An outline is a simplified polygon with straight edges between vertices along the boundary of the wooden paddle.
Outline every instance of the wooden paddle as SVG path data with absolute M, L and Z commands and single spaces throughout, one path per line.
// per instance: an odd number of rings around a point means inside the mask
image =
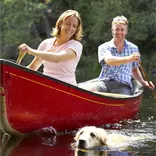
M 25 55 L 27 53 L 24 53 L 20 51 L 19 50 L 19 54 L 16 62 L 18 63 L 16 64 L 20 64 L 21 62 L 21 61 Z
M 148 82 L 149 86 L 151 85 L 149 80 L 147 74 L 146 74 L 141 62 L 139 62 L 140 67 L 144 77 L 147 82 Z M 153 89 L 153 95 L 156 102 L 156 94 L 154 90 Z

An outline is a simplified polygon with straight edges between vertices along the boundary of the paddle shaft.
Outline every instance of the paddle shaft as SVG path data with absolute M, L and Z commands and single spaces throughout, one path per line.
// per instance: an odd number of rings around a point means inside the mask
M 147 74 L 146 74 L 141 62 L 139 62 L 140 67 L 144 77 L 147 82 L 148 82 L 149 86 L 151 85 L 149 80 Z M 156 101 L 156 94 L 154 90 L 153 91 L 154 98 Z
M 19 55 L 16 62 L 18 63 L 16 64 L 20 64 L 21 60 L 22 60 L 26 53 L 24 53 L 20 51 L 19 50 Z

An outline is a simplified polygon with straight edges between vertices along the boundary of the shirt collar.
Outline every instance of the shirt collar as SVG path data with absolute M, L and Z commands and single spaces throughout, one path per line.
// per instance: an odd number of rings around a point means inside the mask
M 114 43 L 114 39 L 115 38 L 111 39 L 110 44 L 111 42 L 110 47 L 115 48 L 116 48 L 115 44 Z M 128 46 L 128 42 L 125 38 L 124 42 L 124 46 Z

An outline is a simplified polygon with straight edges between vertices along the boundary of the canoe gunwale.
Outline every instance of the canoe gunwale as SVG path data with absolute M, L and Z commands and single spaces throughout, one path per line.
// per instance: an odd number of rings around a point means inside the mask
M 51 80 L 57 82 L 61 84 L 61 83 L 65 85 L 66 86 L 73 88 L 75 88 L 75 89 L 80 91 L 83 92 L 90 94 L 94 96 L 97 96 L 105 98 L 118 99 L 131 99 L 142 95 L 143 93 L 143 87 L 141 87 L 139 88 L 139 92 L 133 95 L 125 95 L 121 96 L 121 94 L 111 94 L 114 96 L 108 95 L 111 93 L 106 93 L 94 92 L 83 89 L 77 86 L 75 86 L 65 82 L 59 80 L 48 76 L 41 73 L 42 72 L 32 70 L 22 65 L 20 65 L 15 62 L 9 61 L 10 60 L 0 59 L 0 64 L 8 64 L 14 67 L 19 68 L 27 72 L 29 72 L 36 75 L 43 77 L 43 78 Z M 96 78 L 94 79 L 93 80 L 98 79 Z M 92 81 L 92 80 L 88 80 L 91 81 Z

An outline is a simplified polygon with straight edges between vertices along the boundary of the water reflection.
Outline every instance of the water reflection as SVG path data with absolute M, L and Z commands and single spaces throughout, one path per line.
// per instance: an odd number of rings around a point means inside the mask
M 19 138 L 15 139 L 14 137 L 11 137 L 5 146 L 3 144 L 3 147 L 1 151 L 1 155 L 4 156 L 26 156 L 33 156 L 31 155 L 40 156 L 47 156 L 51 155 L 64 156 L 68 156 L 73 155 L 73 151 L 71 150 L 70 149 L 70 144 L 73 137 L 72 135 L 63 135 L 57 136 L 49 134 L 40 135 L 36 134 L 32 134 L 34 135 L 30 135 L 23 138 Z
M 87 151 L 75 150 L 75 156 L 134 156 L 134 153 L 132 152 L 128 152 L 114 151 Z
M 14 136 L 10 136 L 6 134 L 2 133 L 1 135 L 1 139 L 2 143 L 1 141 L 2 146 L 1 144 L 1 150 L 0 151 L 2 156 L 9 156 L 14 148 L 18 146 L 19 146 L 19 144 L 23 138 Z
M 129 135 L 130 136 L 143 138 L 144 139 L 137 140 L 130 144 L 128 148 L 123 150 L 119 149 L 115 150 L 116 151 L 109 150 L 106 148 L 99 148 L 96 150 L 91 150 L 85 151 L 74 149 L 71 145 L 74 141 L 74 133 L 54 135 L 50 133 L 38 133 L 26 136 L 23 138 L 18 138 L 12 137 L 8 140 L 6 144 L 3 144 L 3 147 L 1 151 L 1 155 L 4 156 L 33 156 L 31 155 L 40 156 L 48 156 L 52 155 L 63 156 L 131 156 L 145 154 L 143 155 L 147 154 L 149 156 L 154 156 L 156 153 L 156 137 L 154 134 L 154 130 L 152 127 L 151 122 L 150 124 L 146 123 L 142 124 L 137 123 L 135 124 L 139 125 L 140 129 L 137 129 L 131 125 L 131 129 L 123 129 L 119 131 L 117 130 L 107 130 L 108 133 L 113 133 Z
M 132 144 L 125 150 L 119 149 L 115 151 L 104 150 L 86 151 L 75 150 L 71 145 L 74 141 L 74 136 L 76 131 L 64 133 L 60 133 L 57 135 L 52 134 L 50 131 L 34 133 L 30 135 L 28 135 L 23 138 L 18 138 L 13 136 L 12 135 L 10 139 L 8 136 L 1 136 L 1 156 L 38 156 L 155 156 L 156 154 L 156 119 L 154 116 L 156 112 L 154 109 L 156 105 L 154 103 L 152 99 L 143 99 L 144 103 L 141 106 L 140 112 L 140 116 L 138 120 L 129 120 L 125 122 L 119 123 L 112 126 L 108 124 L 103 127 L 108 129 L 107 130 L 108 133 L 112 133 L 125 134 L 131 136 L 136 136 L 145 137 L 141 141 L 137 141 Z M 109 128 L 114 128 L 112 129 Z

